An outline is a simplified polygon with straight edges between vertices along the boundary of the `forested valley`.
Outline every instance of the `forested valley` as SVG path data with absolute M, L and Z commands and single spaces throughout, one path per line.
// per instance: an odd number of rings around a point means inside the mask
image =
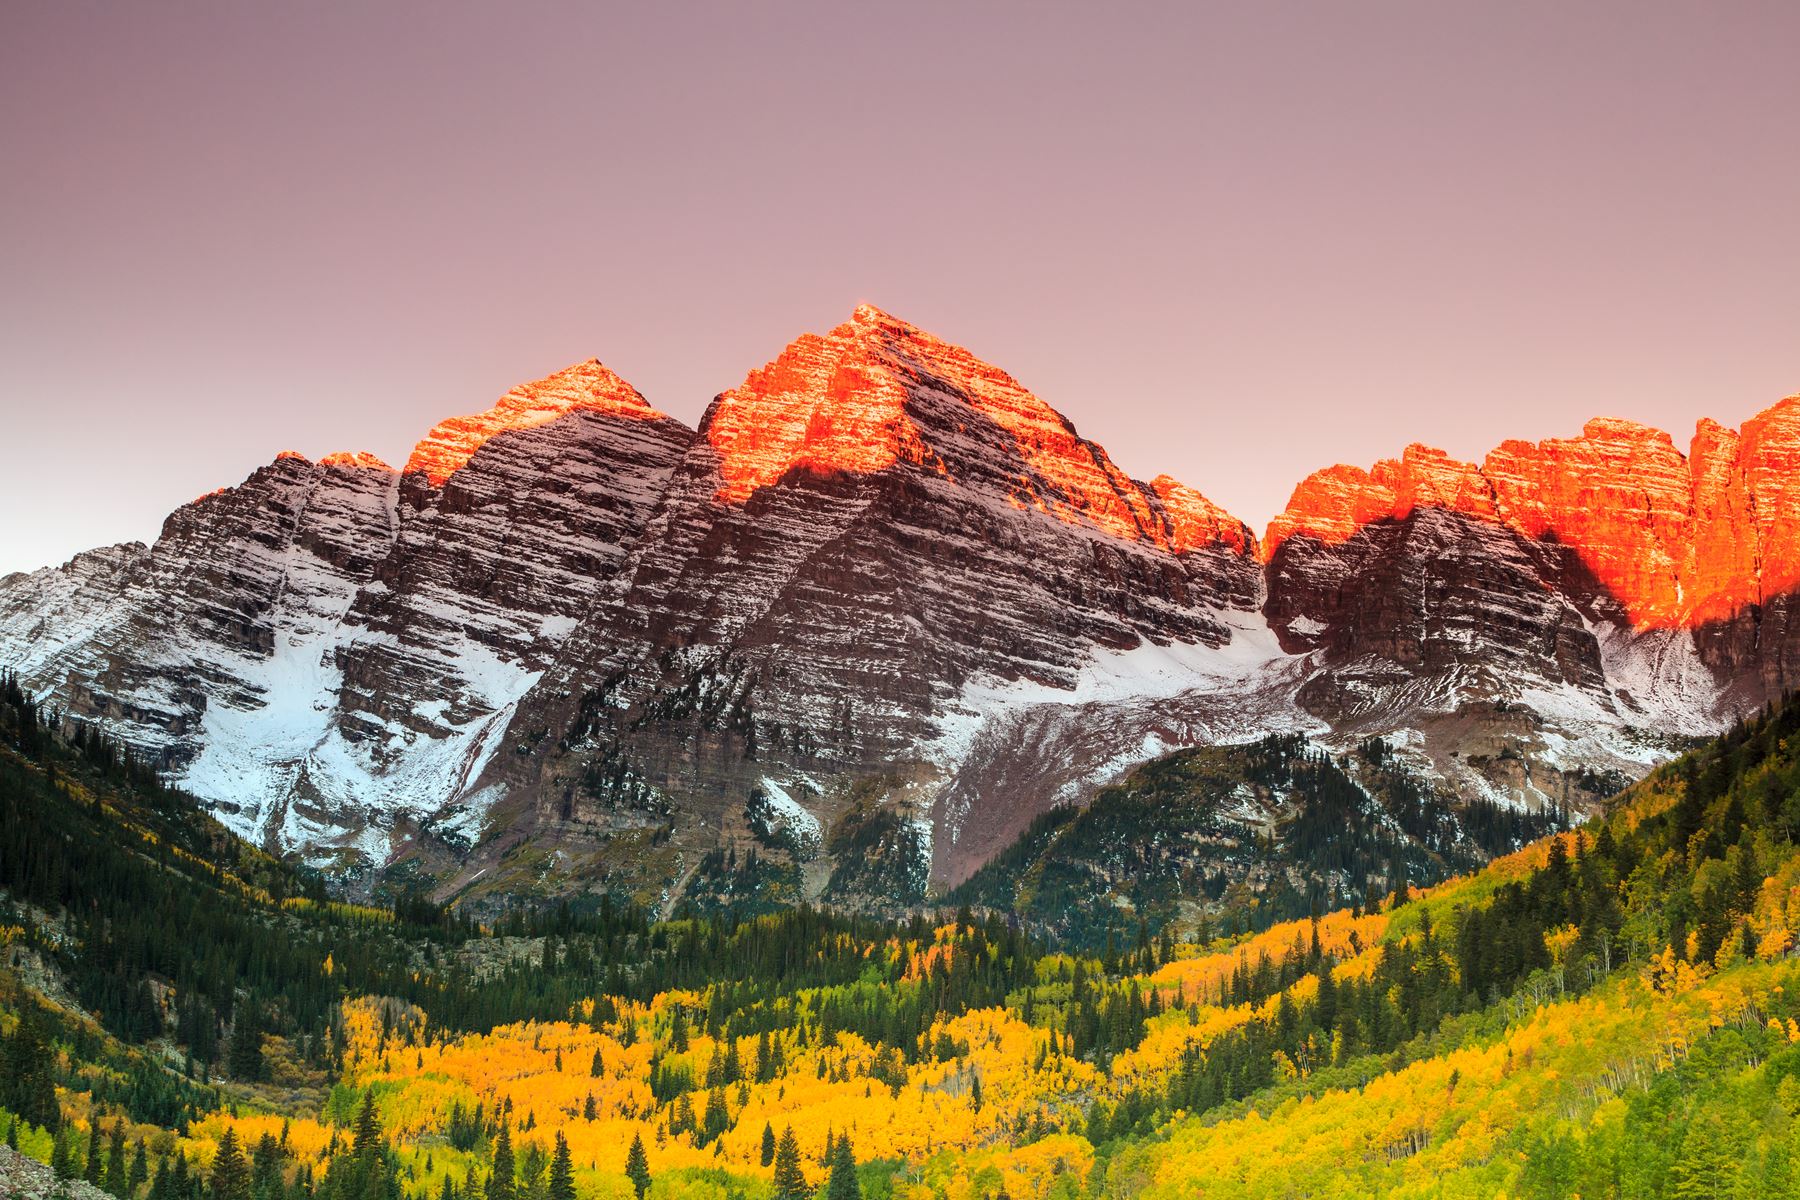
M 121 1200 L 573 1200 L 577 1197 L 936 1198 L 1135 1196 L 1793 1196 L 1800 1187 L 1800 703 L 1774 707 L 1620 793 L 1601 817 L 1428 888 L 1397 880 L 1386 894 L 1272 923 L 1183 922 L 1172 906 L 1145 905 L 1149 919 L 1059 940 L 969 888 L 961 905 L 892 922 L 809 908 L 653 917 L 622 899 L 473 916 L 400 890 L 362 904 L 335 899 L 322 879 L 239 840 L 93 729 L 45 712 L 9 678 L 0 681 L 0 1126 L 9 1145 L 71 1185 L 81 1179 Z

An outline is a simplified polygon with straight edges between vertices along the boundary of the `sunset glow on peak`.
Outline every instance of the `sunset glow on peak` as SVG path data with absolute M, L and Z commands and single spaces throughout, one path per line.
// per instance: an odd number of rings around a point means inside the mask
M 1196 492 L 1169 479 L 1166 495 L 1127 477 L 1099 446 L 1080 437 L 1069 420 L 1001 369 L 866 302 L 826 335 L 804 334 L 737 388 L 720 396 L 703 424 L 703 434 L 718 455 L 719 501 L 737 504 L 797 468 L 823 473 L 873 474 L 905 463 L 960 484 L 999 490 L 1016 508 L 1036 510 L 1064 522 L 1091 526 L 1106 534 L 1179 552 L 1222 541 L 1243 553 L 1254 543 L 1248 531 Z
M 391 471 L 392 467 L 379 457 L 367 451 L 341 451 L 328 454 L 319 460 L 318 465 L 324 467 L 339 467 L 387 471 Z
M 1698 421 L 1689 454 L 1683 455 L 1667 432 L 1625 419 L 1597 418 L 1586 422 L 1579 437 L 1502 442 L 1477 467 L 1418 444 L 1366 471 L 1346 464 L 1325 468 L 1303 480 L 1263 541 L 1263 556 L 1271 559 L 1286 539 L 1301 535 L 1326 544 L 1342 543 L 1373 522 L 1403 519 L 1424 506 L 1503 524 L 1525 538 L 1567 545 L 1639 628 L 1686 626 L 1724 618 L 1800 584 L 1800 398 L 1788 397 L 1745 423 L 1740 433 L 1711 420 Z
M 485 412 L 440 421 L 417 445 L 406 463 L 404 474 L 422 473 L 435 486 L 440 486 L 490 439 L 502 433 L 538 427 L 574 411 L 592 411 L 620 417 L 643 419 L 666 419 L 630 385 L 594 358 L 537 381 L 515 387 Z

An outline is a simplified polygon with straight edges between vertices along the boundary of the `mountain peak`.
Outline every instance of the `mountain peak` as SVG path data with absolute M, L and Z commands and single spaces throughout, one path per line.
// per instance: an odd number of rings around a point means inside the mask
M 541 426 L 575 411 L 594 411 L 620 417 L 640 419 L 667 419 L 629 384 L 594 358 L 534 382 L 514 387 L 485 412 L 451 418 L 439 423 L 416 445 L 404 468 L 406 474 L 423 473 L 434 486 L 440 486 L 490 439 L 502 433 Z
M 392 471 L 391 466 L 375 454 L 365 451 L 338 451 L 326 455 L 316 464 L 323 467 L 336 467 L 385 471 Z
M 855 326 L 868 329 L 885 327 L 900 330 L 916 331 L 916 327 L 869 303 L 865 302 L 858 304 L 853 311 L 850 323 Z
M 794 470 L 867 475 L 906 465 L 962 486 L 988 489 L 1013 506 L 1128 540 L 1148 541 L 1169 549 L 1206 531 L 1231 530 L 1227 540 L 1241 551 L 1255 541 L 1244 528 L 1190 489 L 1182 489 L 1180 516 L 1165 511 L 1164 497 L 1125 475 L 1099 446 L 1082 438 L 1069 420 L 1004 371 L 867 303 L 858 305 L 850 320 L 823 334 L 805 334 L 715 402 L 702 423 L 702 432 L 718 456 L 719 502 L 737 505 Z

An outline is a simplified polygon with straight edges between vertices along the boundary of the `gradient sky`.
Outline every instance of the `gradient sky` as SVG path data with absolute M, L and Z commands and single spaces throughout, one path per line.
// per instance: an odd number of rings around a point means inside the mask
M 1688 437 L 1701 414 L 1734 424 L 1800 386 L 1800 4 L 1339 3 L 718 5 L 184 4 L 11 0 L 0 11 L 0 572 L 60 561 L 85 546 L 153 535 L 167 510 L 266 463 L 279 450 L 371 449 L 396 464 L 436 419 L 484 407 L 511 385 L 596 355 L 684 421 L 803 330 L 829 328 L 867 299 L 1010 370 L 1138 476 L 1174 473 L 1260 528 L 1306 472 L 1335 461 L 1366 463 L 1419 439 L 1474 458 L 1503 438 L 1572 435 L 1589 415 L 1631 416 Z

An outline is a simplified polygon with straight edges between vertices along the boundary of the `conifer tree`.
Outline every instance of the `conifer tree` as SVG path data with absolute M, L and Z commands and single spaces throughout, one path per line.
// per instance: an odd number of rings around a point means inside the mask
M 244 1159 L 234 1130 L 227 1128 L 220 1140 L 214 1161 L 211 1182 L 211 1200 L 249 1200 L 250 1195 L 248 1166 Z
M 227 1053 L 227 1068 L 233 1077 L 245 1081 L 256 1081 L 262 1079 L 266 1071 L 261 1041 L 262 1035 L 256 1015 L 249 1004 L 244 1004 L 233 1022 L 232 1034 Z
M 126 1200 L 126 1185 L 125 1136 L 122 1121 L 115 1121 L 109 1138 L 107 1164 L 104 1176 L 104 1187 L 107 1192 L 121 1200 Z
M 768 1168 L 773 1163 L 776 1153 L 776 1139 L 771 1123 L 766 1122 L 761 1141 L 760 1164 Z
M 103 1159 L 100 1147 L 101 1134 L 97 1121 L 91 1120 L 88 1129 L 87 1152 L 85 1167 L 83 1173 L 84 1180 L 96 1187 L 100 1187 L 103 1171 Z
M 800 1152 L 791 1125 L 784 1128 L 774 1159 L 773 1181 L 776 1200 L 806 1200 L 811 1194 L 800 1163 Z
M 728 1103 L 722 1086 L 715 1086 L 709 1091 L 702 1118 L 701 1131 L 701 1141 L 703 1145 L 712 1142 L 729 1127 L 730 1120 Z
M 562 1133 L 558 1132 L 555 1139 L 555 1146 L 549 1169 L 547 1189 L 547 1200 L 575 1200 L 575 1193 L 570 1154 L 566 1139 Z
M 833 1148 L 829 1177 L 826 1192 L 826 1200 L 862 1200 L 850 1137 L 846 1132 L 836 1142 Z
M 72 1179 L 75 1174 L 74 1165 L 70 1151 L 67 1127 L 60 1127 L 56 1132 L 53 1143 L 51 1165 L 55 1178 L 62 1180 Z
M 53 1131 L 60 1127 L 60 1110 L 56 1100 L 52 1072 L 53 1058 L 36 1004 L 28 1001 L 20 1006 L 19 1021 L 12 1036 L 0 1042 L 0 1104 L 21 1119 Z
M 629 1150 L 626 1165 L 626 1173 L 630 1179 L 639 1200 L 643 1200 L 651 1184 L 651 1177 L 648 1166 L 647 1157 L 640 1133 L 634 1136 L 633 1142 Z
M 514 1160 L 509 1129 L 503 1122 L 494 1144 L 491 1171 L 487 1183 L 486 1194 L 487 1200 L 514 1200 Z
M 378 1115 L 375 1110 L 373 1088 L 365 1093 L 354 1128 L 352 1148 L 354 1154 L 362 1157 L 381 1143 L 382 1131 Z
M 280 1148 L 273 1134 L 264 1133 L 250 1155 L 251 1190 L 254 1200 L 282 1200 L 282 1181 L 280 1175 Z

